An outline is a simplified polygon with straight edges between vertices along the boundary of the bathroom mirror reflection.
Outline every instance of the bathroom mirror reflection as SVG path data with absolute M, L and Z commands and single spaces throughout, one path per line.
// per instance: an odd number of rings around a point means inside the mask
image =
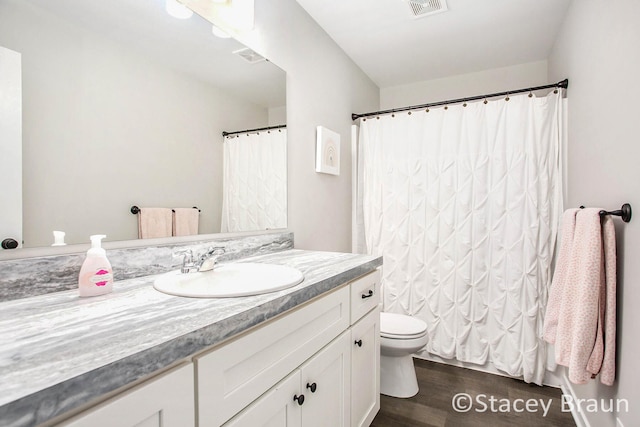
M 52 245 L 54 229 L 65 231 L 67 244 L 86 243 L 90 234 L 106 234 L 108 241 L 137 239 L 138 235 L 137 217 L 130 212 L 131 206 L 172 208 L 197 206 L 200 210 L 199 234 L 221 232 L 223 188 L 223 131 L 236 131 L 284 124 L 286 119 L 285 98 L 285 73 L 267 60 L 250 61 L 234 52 L 244 48 L 238 41 L 213 36 L 211 24 L 195 14 L 187 19 L 177 19 L 166 13 L 165 0 L 130 1 L 68 0 L 0 0 L 0 46 L 20 53 L 22 72 L 22 227 L 24 248 Z M 18 183 L 1 181 L 3 189 Z M 286 228 L 286 202 L 281 213 Z M 282 164 L 286 171 L 286 148 Z

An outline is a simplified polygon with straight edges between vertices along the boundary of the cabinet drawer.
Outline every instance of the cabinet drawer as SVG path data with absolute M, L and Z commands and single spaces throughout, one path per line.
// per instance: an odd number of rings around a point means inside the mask
M 372 309 L 377 306 L 380 300 L 380 272 L 378 269 L 373 272 L 352 282 L 350 286 L 351 294 L 351 314 L 350 323 L 354 324 L 362 317 Z
M 196 360 L 199 425 L 203 427 L 208 426 L 219 426 L 261 395 L 349 327 L 349 287 L 343 287 L 312 303 L 295 311 L 202 356 Z

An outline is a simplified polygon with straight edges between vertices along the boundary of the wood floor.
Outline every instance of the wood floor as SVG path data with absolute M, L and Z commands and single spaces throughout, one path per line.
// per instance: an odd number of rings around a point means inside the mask
M 575 427 L 571 413 L 562 411 L 561 393 L 559 389 L 528 384 L 518 380 L 418 359 L 414 359 L 420 390 L 416 396 L 405 400 L 381 395 L 381 409 L 372 423 L 372 427 L 480 427 L 484 426 L 499 427 L 567 426 Z M 475 401 L 473 406 L 467 413 L 455 412 L 451 401 L 459 393 L 466 393 Z M 544 417 L 542 407 L 534 408 L 534 400 L 541 401 L 550 408 Z M 523 404 L 528 401 L 533 412 L 528 412 Z M 484 408 L 486 404 L 486 411 L 480 413 Z M 492 398 L 494 411 L 492 411 Z

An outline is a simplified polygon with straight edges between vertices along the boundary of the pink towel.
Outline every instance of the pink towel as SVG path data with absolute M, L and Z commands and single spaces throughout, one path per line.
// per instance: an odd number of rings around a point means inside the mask
M 568 209 L 563 213 L 561 227 L 561 240 L 560 247 L 546 309 L 544 325 L 544 339 L 551 344 L 555 344 L 561 303 L 563 299 L 564 285 L 567 280 L 569 265 L 573 251 L 574 237 L 576 221 L 576 215 L 580 209 Z
M 549 342 L 555 344 L 555 354 L 557 363 L 568 367 L 568 376 L 572 382 L 582 384 L 599 373 L 602 384 L 612 385 L 615 378 L 616 284 L 616 255 L 615 232 L 611 218 L 606 216 L 601 224 L 599 213 L 600 209 L 589 208 L 581 210 L 570 209 L 564 213 L 562 225 L 563 229 L 562 242 L 551 289 L 544 326 L 544 339 Z
M 183 236 L 196 235 L 198 234 L 199 216 L 199 210 L 196 208 L 173 208 L 173 236 Z
M 138 237 L 142 239 L 149 238 L 172 237 L 172 211 L 168 208 L 140 208 L 138 216 Z

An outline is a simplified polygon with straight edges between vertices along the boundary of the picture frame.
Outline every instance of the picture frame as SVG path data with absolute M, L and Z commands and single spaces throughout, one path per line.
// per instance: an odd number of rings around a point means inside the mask
M 316 139 L 316 172 L 334 175 L 340 175 L 340 134 L 322 126 L 317 126 Z

